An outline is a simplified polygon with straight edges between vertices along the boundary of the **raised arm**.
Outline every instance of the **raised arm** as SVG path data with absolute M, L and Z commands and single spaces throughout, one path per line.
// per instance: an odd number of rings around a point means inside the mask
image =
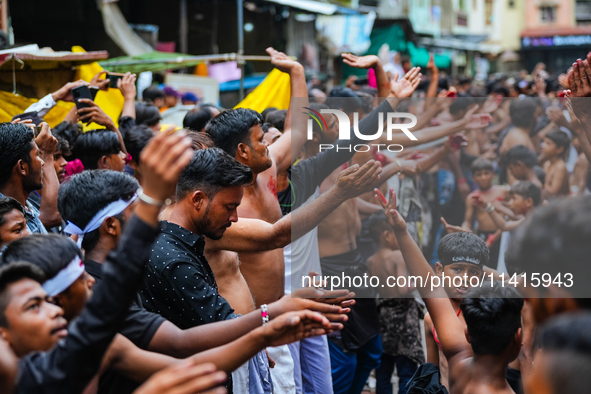
M 437 92 L 439 80 L 439 71 L 435 63 L 433 53 L 430 53 L 430 57 L 426 68 L 430 73 L 430 82 L 427 90 L 426 97 L 437 97 Z
M 271 62 L 274 67 L 290 75 L 291 98 L 297 98 L 298 109 L 294 108 L 294 104 L 291 100 L 286 119 L 284 132 L 280 138 L 268 148 L 270 156 L 275 163 L 277 168 L 277 173 L 283 172 L 291 166 L 292 162 L 291 151 L 297 152 L 302 148 L 306 141 L 306 127 L 307 117 L 301 107 L 307 107 L 309 102 L 304 69 L 302 65 L 281 52 L 277 51 L 272 48 L 267 48 L 267 51 L 271 57 Z
M 59 186 L 59 180 L 55 171 L 54 164 L 54 156 L 57 145 L 57 140 L 53 136 L 47 123 L 43 123 L 42 129 L 35 141 L 40 151 L 40 155 L 45 164 L 43 172 L 43 182 L 42 197 L 40 207 L 40 214 L 39 218 L 43 224 L 47 229 L 62 224 L 62 220 L 57 207 L 57 198 Z
M 406 223 L 400 214 L 393 208 L 396 200 L 395 194 L 391 192 L 389 203 L 385 204 L 380 200 L 385 210 L 387 218 L 394 229 L 399 246 L 410 275 L 420 277 L 417 283 L 417 287 L 426 305 L 435 327 L 444 353 L 448 359 L 460 353 L 472 353 L 470 345 L 465 338 L 463 325 L 458 318 L 443 287 L 431 286 L 431 279 L 434 274 L 429 264 L 425 259 L 423 254 L 406 229 Z
M 364 69 L 372 68 L 375 72 L 379 98 L 384 98 L 390 96 L 390 85 L 387 74 L 384 70 L 381 62 L 377 56 L 373 55 L 369 55 L 360 57 L 349 53 L 342 53 L 343 61 L 346 64 L 352 67 Z
M 135 107 L 135 100 L 137 92 L 135 83 L 137 78 L 136 74 L 132 74 L 127 71 L 123 77 L 117 81 L 118 86 L 124 98 L 124 103 L 122 112 L 120 117 L 127 117 L 136 118 Z
M 206 245 L 209 250 L 231 250 L 237 252 L 260 252 L 283 247 L 304 235 L 313 229 L 343 202 L 371 190 L 377 181 L 381 172 L 380 163 L 372 160 L 360 167 L 356 165 L 350 167 L 340 173 L 334 186 L 313 201 L 295 210 L 291 214 L 287 215 L 274 224 L 255 219 L 241 219 L 227 229 L 223 237 L 219 240 L 212 240 L 208 239 Z
M 88 99 L 79 99 L 80 102 L 86 103 L 90 106 L 82 108 L 77 111 L 81 121 L 88 123 L 94 122 L 98 124 L 106 127 L 106 129 L 115 132 L 117 135 L 121 145 L 121 149 L 126 155 L 127 153 L 123 137 L 119 130 L 115 125 L 111 118 L 93 101 Z

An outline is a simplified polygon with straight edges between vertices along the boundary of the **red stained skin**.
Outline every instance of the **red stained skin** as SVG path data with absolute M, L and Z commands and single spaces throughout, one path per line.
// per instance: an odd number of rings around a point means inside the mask
M 271 176 L 268 183 L 267 182 L 267 186 L 276 198 L 277 196 L 277 183 L 275 177 Z

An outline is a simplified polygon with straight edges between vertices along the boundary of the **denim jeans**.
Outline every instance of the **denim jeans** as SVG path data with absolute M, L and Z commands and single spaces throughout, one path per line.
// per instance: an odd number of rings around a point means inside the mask
M 397 374 L 399 378 L 398 387 L 398 394 L 406 394 L 406 385 L 416 371 L 418 366 L 415 362 L 404 356 L 391 356 L 386 354 L 382 354 L 380 367 L 376 371 L 376 394 L 392 394 L 393 392 L 391 380 L 395 365 L 397 370 Z

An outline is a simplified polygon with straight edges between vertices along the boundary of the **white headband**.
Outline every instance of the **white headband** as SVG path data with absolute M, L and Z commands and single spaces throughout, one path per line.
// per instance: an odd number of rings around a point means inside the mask
M 134 193 L 130 200 L 126 201 L 122 199 L 112 202 L 100 211 L 92 218 L 84 229 L 81 229 L 69 220 L 67 225 L 64 229 L 65 233 L 78 235 L 78 246 L 81 247 L 84 235 L 98 229 L 106 218 L 117 215 L 124 211 L 137 197 L 137 193 Z
M 84 271 L 85 267 L 82 261 L 77 254 L 76 257 L 54 277 L 44 282 L 42 286 L 50 297 L 56 296 L 64 291 L 77 280 Z

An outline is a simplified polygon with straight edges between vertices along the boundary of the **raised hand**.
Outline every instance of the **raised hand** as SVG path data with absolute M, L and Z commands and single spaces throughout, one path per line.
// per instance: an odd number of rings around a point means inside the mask
M 420 167 L 414 158 L 413 160 L 399 160 L 402 165 L 400 169 L 403 174 L 411 176 L 417 175 L 420 171 Z
M 126 72 L 122 78 L 117 81 L 117 87 L 121 92 L 125 99 L 134 100 L 137 92 L 135 83 L 137 78 L 136 74 L 131 74 L 130 72 Z
M 223 383 L 226 379 L 226 373 L 222 371 L 216 371 L 216 366 L 212 363 L 198 364 L 190 358 L 163 370 L 155 374 L 134 392 L 134 394 L 193 394 L 202 392 L 213 388 Z M 228 392 L 225 388 L 221 387 L 213 391 L 207 392 L 219 394 Z
M 53 100 L 57 102 L 59 100 L 70 102 L 74 102 L 73 96 L 70 89 L 77 87 L 85 85 L 89 85 L 87 81 L 79 80 L 78 81 L 66 83 L 65 85 L 55 92 L 52 95 Z
M 284 53 L 278 51 L 271 47 L 266 49 L 267 53 L 271 56 L 271 64 L 276 68 L 283 72 L 290 73 L 294 71 L 295 69 L 299 69 L 303 70 L 303 66 L 297 61 L 292 59 Z
M 479 108 L 478 104 L 469 110 L 468 110 L 462 120 L 465 128 L 472 129 L 477 129 L 486 127 L 492 120 L 492 116 L 487 113 L 481 113 L 475 114 Z
M 374 160 L 370 160 L 362 166 L 356 165 L 351 166 L 344 170 L 339 174 L 334 187 L 336 187 L 339 194 L 345 200 L 359 196 L 365 192 L 370 191 L 377 181 L 382 170 L 381 164 Z
M 53 156 L 57 147 L 58 143 L 57 139 L 52 135 L 50 127 L 47 123 L 44 122 L 41 124 L 42 128 L 40 134 L 35 138 L 35 142 L 42 154 L 43 161 L 46 161 L 49 157 L 53 158 Z
M 90 86 L 95 86 L 104 91 L 108 91 L 110 80 L 111 79 L 102 79 L 100 75 L 107 74 L 107 70 L 103 70 L 94 76 L 90 82 Z
M 95 122 L 96 123 L 104 126 L 111 130 L 116 127 L 111 118 L 93 101 L 89 99 L 79 99 L 79 102 L 86 103 L 91 106 L 78 109 L 77 113 L 81 121 L 87 123 Z
M 166 132 L 157 133 L 148 143 L 140 155 L 140 170 L 143 176 L 143 189 L 145 194 L 150 197 L 159 201 L 164 201 L 174 194 L 179 175 L 186 166 L 187 166 L 195 152 L 191 149 L 192 142 L 191 138 L 187 136 L 185 130 L 181 130 L 177 132 L 170 134 Z
M 591 115 L 591 109 L 587 100 L 581 100 L 582 97 L 591 97 L 591 86 L 589 79 L 591 76 L 591 53 L 589 53 L 586 60 L 582 61 L 580 58 L 573 65 L 572 69 L 569 73 L 569 84 L 571 90 L 568 95 L 573 111 L 578 118 L 589 118 Z
M 397 210 L 395 209 L 396 205 L 396 194 L 391 188 L 389 191 L 389 200 L 386 202 L 384 197 L 377 188 L 373 190 L 376 193 L 375 198 L 379 201 L 383 208 L 387 219 L 390 224 L 393 228 L 395 232 L 402 232 L 406 231 L 407 226 L 405 221 Z
M 432 53 L 430 53 L 429 61 L 428 62 L 426 68 L 432 75 L 435 74 L 436 74 L 440 71 L 439 70 L 436 65 L 434 59 L 434 54 Z
M 398 74 L 395 74 L 390 84 L 390 89 L 393 96 L 402 98 L 405 97 L 410 97 L 420 83 L 422 75 L 420 72 L 420 67 L 415 67 L 410 70 L 405 75 L 401 80 L 397 82 Z
M 362 57 L 349 53 L 342 53 L 341 55 L 343 58 L 343 62 L 348 65 L 356 68 L 367 69 L 373 67 L 379 63 L 380 61 L 378 57 L 374 55 L 360 56 Z
M 481 111 L 483 113 L 492 113 L 497 110 L 503 99 L 502 97 L 489 96 L 482 106 Z
M 458 232 L 467 232 L 466 230 L 459 226 L 449 225 L 443 217 L 441 217 L 441 221 L 443 226 L 446 231 L 447 234 Z
M 322 335 L 332 331 L 332 326 L 327 318 L 317 313 L 307 310 L 293 312 L 288 312 L 277 317 L 263 327 L 263 334 L 267 340 L 268 346 L 279 346 L 298 341 L 305 338 Z

